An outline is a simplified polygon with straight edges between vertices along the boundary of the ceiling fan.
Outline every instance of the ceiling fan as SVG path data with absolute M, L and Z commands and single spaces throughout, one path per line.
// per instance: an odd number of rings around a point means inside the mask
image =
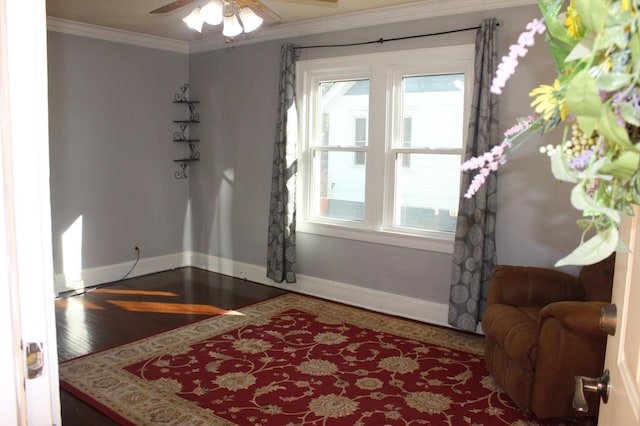
M 279 21 L 280 17 L 271 9 L 263 4 L 261 0 L 224 0 L 225 3 L 234 3 L 240 9 L 248 7 L 264 20 L 271 23 Z M 161 7 L 151 11 L 148 13 L 157 14 L 167 13 L 198 1 L 199 0 L 176 0 Z M 339 0 L 313 0 L 318 1 L 332 3 L 337 3 Z

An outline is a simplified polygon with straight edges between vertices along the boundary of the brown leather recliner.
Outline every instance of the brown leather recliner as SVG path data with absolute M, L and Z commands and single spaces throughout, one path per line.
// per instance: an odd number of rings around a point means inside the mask
M 594 377 L 602 376 L 607 335 L 599 327 L 601 307 L 610 304 L 615 259 L 613 255 L 600 263 L 582 267 L 578 277 L 556 270 L 544 268 L 500 265 L 495 268 L 489 285 L 488 304 L 481 323 L 485 334 L 484 346 L 487 366 L 496 383 L 507 393 L 519 408 L 540 418 L 557 417 L 596 416 L 599 402 L 596 394 L 588 394 L 589 412 L 579 414 L 572 406 L 576 375 Z

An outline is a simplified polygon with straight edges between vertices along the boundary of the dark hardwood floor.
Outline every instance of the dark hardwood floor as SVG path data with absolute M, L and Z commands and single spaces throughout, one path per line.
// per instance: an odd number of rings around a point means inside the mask
M 231 309 L 236 309 L 284 293 L 283 290 L 193 268 L 182 268 L 175 270 L 129 279 L 83 294 L 56 301 L 56 318 L 59 362 L 64 361 L 151 335 Z M 83 425 L 115 425 L 115 422 L 67 392 L 61 389 L 62 420 L 64 426 Z

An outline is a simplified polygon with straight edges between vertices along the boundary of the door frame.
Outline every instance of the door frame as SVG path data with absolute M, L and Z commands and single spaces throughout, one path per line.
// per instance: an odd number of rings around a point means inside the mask
M 0 369 L 0 382 L 14 385 L 0 387 L 0 423 L 21 425 L 32 424 L 61 425 L 54 301 L 52 241 L 49 178 L 47 46 L 45 0 L 0 0 L 0 148 L 2 156 L 0 167 L 0 259 L 6 259 L 0 266 L 0 280 L 8 284 L 0 287 L 0 337 L 4 343 L 0 350 L 0 361 L 5 368 Z M 32 379 L 27 378 L 26 349 L 30 341 L 42 346 L 43 366 L 40 375 Z

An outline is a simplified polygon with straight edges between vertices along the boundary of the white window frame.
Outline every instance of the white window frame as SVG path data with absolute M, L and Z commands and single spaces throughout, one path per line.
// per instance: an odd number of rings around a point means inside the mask
M 353 135 L 352 139 L 354 143 L 353 146 L 356 147 L 367 147 L 368 131 L 368 117 L 366 113 L 362 112 L 356 112 L 351 117 L 353 125 L 352 127 Z M 357 120 L 361 120 L 359 119 L 365 120 L 365 137 L 362 144 L 358 144 L 359 140 L 356 138 L 357 134 Z M 358 163 L 357 158 L 359 153 L 364 151 L 354 151 L 353 167 L 366 167 L 366 153 L 365 155 L 363 164 Z
M 401 98 L 402 76 L 438 74 L 465 74 L 463 126 L 463 147 L 457 152 L 463 152 L 466 139 L 473 85 L 473 70 L 475 50 L 473 45 L 451 46 L 297 61 L 297 105 L 299 114 L 298 173 L 298 216 L 296 230 L 300 232 L 447 253 L 453 253 L 454 234 L 450 232 L 426 231 L 393 226 L 393 220 L 396 153 L 404 151 L 438 153 L 443 151 L 417 148 L 402 148 L 402 140 L 394 144 L 392 137 L 403 134 L 394 126 L 403 126 Z M 322 124 L 312 119 L 318 108 L 317 88 L 321 82 L 346 80 L 368 79 L 370 83 L 368 126 L 368 145 L 362 148 L 366 153 L 365 219 L 363 223 L 312 216 L 312 178 L 310 171 L 312 138 L 319 134 L 317 127 Z

